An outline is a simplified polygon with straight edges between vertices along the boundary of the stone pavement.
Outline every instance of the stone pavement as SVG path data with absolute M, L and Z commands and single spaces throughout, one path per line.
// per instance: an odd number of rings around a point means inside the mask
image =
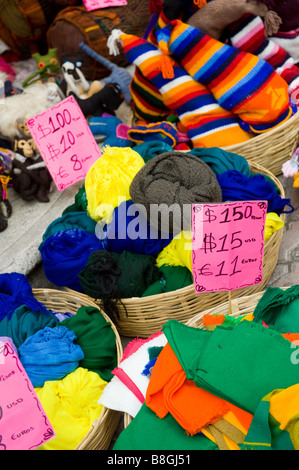
M 268 284 L 269 286 L 276 287 L 284 287 L 299 284 L 299 188 L 293 188 L 293 179 L 280 176 L 279 178 L 284 188 L 286 195 L 286 197 L 291 199 L 291 203 L 295 209 L 293 213 L 287 214 L 282 241 L 280 247 L 277 265 Z

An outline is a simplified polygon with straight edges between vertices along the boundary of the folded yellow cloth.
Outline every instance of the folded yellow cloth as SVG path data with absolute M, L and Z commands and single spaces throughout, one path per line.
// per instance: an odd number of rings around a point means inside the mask
M 173 238 L 171 242 L 160 252 L 156 260 L 157 267 L 161 267 L 162 265 L 177 266 L 183 266 L 188 268 L 192 272 L 192 231 L 181 231 L 177 236 Z
M 35 390 L 47 416 L 56 434 L 57 435 L 38 448 L 38 450 L 74 450 L 82 440 L 90 429 L 95 420 L 99 418 L 103 406 L 97 403 L 100 398 L 107 383 L 101 379 L 99 375 L 86 369 L 80 367 L 61 380 L 45 382 L 44 386 Z
M 284 226 L 284 222 L 283 221 L 276 213 L 272 212 L 271 212 L 266 215 L 265 230 L 264 241 L 266 242 L 271 237 L 274 232 L 280 229 Z
M 145 164 L 143 158 L 135 151 L 129 147 L 124 148 L 120 147 L 110 147 L 108 145 L 102 148 L 102 155 L 91 167 L 88 172 L 85 179 L 85 189 L 87 201 L 87 212 L 92 219 L 98 221 L 105 217 L 105 223 L 111 222 L 114 208 L 119 206 L 120 203 L 130 199 L 129 188 L 134 177 L 141 168 Z

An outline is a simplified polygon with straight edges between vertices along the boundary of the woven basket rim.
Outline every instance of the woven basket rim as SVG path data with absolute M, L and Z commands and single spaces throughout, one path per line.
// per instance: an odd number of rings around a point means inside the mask
M 50 310 L 62 313 L 67 311 L 68 312 L 76 314 L 79 307 L 82 306 L 89 306 L 97 308 L 101 313 L 107 322 L 109 322 L 115 334 L 117 353 L 117 364 L 119 364 L 123 354 L 123 349 L 121 339 L 118 331 L 112 320 L 108 316 L 90 297 L 78 297 L 74 291 L 68 292 L 57 289 L 43 288 L 33 288 L 32 290 L 34 297 L 46 306 Z M 91 446 L 96 450 L 107 450 L 112 437 L 107 432 L 107 426 L 110 426 L 114 433 L 120 418 L 121 413 L 107 408 L 103 405 L 99 418 L 95 420 L 91 428 L 86 435 L 78 445 L 75 450 L 89 450 Z M 63 309 L 64 305 L 68 307 L 64 308 Z M 98 444 L 100 440 L 101 445 Z
M 228 146 L 221 147 L 222 149 L 227 150 L 229 149 L 232 150 L 241 146 L 245 146 L 250 144 L 253 140 L 255 142 L 270 141 L 269 146 L 271 142 L 271 138 L 277 134 L 284 132 L 284 130 L 293 125 L 295 126 L 299 120 L 299 112 L 297 111 L 294 115 L 289 118 L 288 120 L 281 124 L 279 124 L 272 129 L 255 136 L 247 141 L 243 143 L 235 144 Z M 299 127 L 298 129 L 298 134 L 299 132 Z

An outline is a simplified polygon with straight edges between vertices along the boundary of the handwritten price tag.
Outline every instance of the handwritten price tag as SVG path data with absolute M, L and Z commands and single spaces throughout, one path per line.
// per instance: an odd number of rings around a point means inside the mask
M 267 201 L 244 201 L 231 203 L 192 205 L 192 228 L 193 232 L 192 243 L 192 264 L 195 289 L 196 293 L 222 291 L 229 291 L 261 283 L 263 276 L 264 235 L 267 206 Z
M 0 450 L 33 450 L 55 436 L 54 431 L 43 409 L 35 391 L 19 359 L 15 348 L 8 337 L 4 342 L 0 339 Z
M 38 148 L 59 191 L 61 191 L 80 180 L 84 179 L 89 169 L 92 165 L 101 155 L 100 150 L 93 136 L 89 126 L 81 110 L 74 97 L 70 96 L 54 106 L 28 120 L 27 124 L 31 134 Z
M 97 9 L 98 9 L 109 7 L 120 6 L 127 5 L 128 4 L 127 0 L 83 0 L 83 2 L 87 10 L 90 11 Z

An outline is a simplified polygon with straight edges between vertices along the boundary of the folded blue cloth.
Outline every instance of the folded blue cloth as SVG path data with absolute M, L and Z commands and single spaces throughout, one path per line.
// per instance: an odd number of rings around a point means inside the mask
M 23 305 L 25 305 L 34 312 L 42 312 L 49 315 L 47 308 L 41 303 L 34 298 L 32 289 L 25 275 L 14 272 L 12 273 L 0 274 L 0 322 L 5 316 L 9 321 L 15 309 Z
M 268 202 L 267 212 L 274 212 L 279 215 L 282 213 L 290 213 L 294 211 L 294 209 L 290 202 L 290 198 L 283 198 L 277 193 L 275 184 L 267 179 L 263 174 L 255 174 L 249 177 L 236 170 L 231 170 L 216 176 L 222 191 L 223 201 L 241 201 L 260 200 Z M 289 206 L 290 210 L 286 211 L 284 206 Z
M 77 291 L 82 292 L 78 277 L 79 272 L 85 267 L 89 256 L 92 252 L 103 248 L 102 244 L 95 234 L 91 234 L 83 230 L 77 229 L 70 229 L 63 231 L 59 231 L 53 234 L 40 245 L 39 248 L 43 264 L 44 273 L 49 281 L 58 286 L 68 287 Z
M 31 382 L 34 387 L 42 387 L 46 381 L 61 379 L 79 367 L 79 361 L 84 358 L 84 353 L 80 346 L 74 343 L 77 338 L 74 332 L 66 327 L 58 325 L 52 328 L 46 327 L 28 338 L 25 341 L 19 348 L 19 354 L 20 360 Z
M 166 236 L 168 237 L 162 239 L 162 235 L 155 228 L 150 226 L 138 207 L 138 204 L 134 204 L 132 200 L 127 200 L 114 209 L 112 220 L 105 228 L 103 232 L 103 244 L 106 250 L 118 253 L 125 251 L 129 251 L 133 253 L 156 256 L 169 244 L 173 237 L 173 233 Z

